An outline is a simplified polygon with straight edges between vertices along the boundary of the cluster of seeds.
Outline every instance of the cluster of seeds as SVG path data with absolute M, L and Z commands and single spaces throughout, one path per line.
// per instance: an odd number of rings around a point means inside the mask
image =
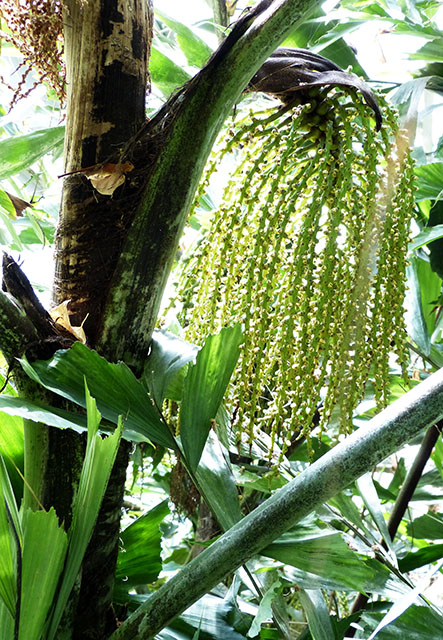
M 232 383 L 229 400 L 234 430 L 239 440 L 246 433 L 250 443 L 262 428 L 284 452 L 297 435 L 309 436 L 313 423 L 328 424 L 334 409 L 343 433 L 351 429 L 353 411 L 362 398 L 368 378 L 373 380 L 378 407 L 384 406 L 389 396 L 389 355 L 394 352 L 406 378 L 407 355 L 403 314 L 407 241 L 413 202 L 413 168 L 407 143 L 389 107 L 381 100 L 384 123 L 381 134 L 375 134 L 367 108 L 356 94 L 334 90 L 331 95 L 310 96 L 310 102 L 279 115 L 249 116 L 227 131 L 210 161 L 195 202 L 196 208 L 219 164 L 228 158 L 233 167 L 211 227 L 190 256 L 183 261 L 178 286 L 182 322 L 189 340 L 198 343 L 225 326 L 240 322 L 244 327 L 244 344 Z
M 63 103 L 65 98 L 65 70 L 63 61 L 62 16 L 62 2 L 58 0 L 2 0 L 0 7 L 0 17 L 8 27 L 8 31 L 2 34 L 2 38 L 6 41 L 12 43 L 23 56 L 23 60 L 16 70 L 21 72 L 20 79 L 15 87 L 10 86 L 2 77 L 1 81 L 14 93 L 10 108 L 20 99 L 27 96 L 40 82 L 45 81 L 54 89 L 60 102 Z M 39 72 L 39 81 L 29 88 L 26 87 L 26 81 L 31 70 Z

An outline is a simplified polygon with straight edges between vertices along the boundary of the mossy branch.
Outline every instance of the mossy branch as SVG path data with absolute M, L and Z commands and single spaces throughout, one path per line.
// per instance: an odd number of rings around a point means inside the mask
M 15 358 L 21 356 L 25 350 L 27 346 L 37 340 L 37 332 L 32 322 L 20 306 L 12 295 L 4 291 L 0 290 L 0 349 L 9 365 L 13 364 Z
M 221 581 L 319 506 L 338 493 L 418 434 L 425 428 L 443 418 L 443 368 L 402 397 L 325 455 L 268 499 L 259 507 L 234 526 L 157 591 L 111 636 L 111 640 L 150 640 L 169 622 Z

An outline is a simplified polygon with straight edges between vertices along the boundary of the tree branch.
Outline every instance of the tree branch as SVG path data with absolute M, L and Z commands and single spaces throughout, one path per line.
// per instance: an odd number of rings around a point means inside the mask
M 311 512 L 397 450 L 422 430 L 443 418 L 443 368 L 406 394 L 321 458 L 229 530 L 156 592 L 111 636 L 112 640 L 149 640 L 168 623 L 231 573 Z
M 38 340 L 37 332 L 33 324 L 19 305 L 12 295 L 0 289 L 0 349 L 9 365 L 13 364 L 15 358 L 21 356 L 28 345 Z

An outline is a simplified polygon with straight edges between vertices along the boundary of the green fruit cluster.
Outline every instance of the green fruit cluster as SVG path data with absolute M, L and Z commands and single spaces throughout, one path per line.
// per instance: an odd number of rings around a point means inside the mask
M 189 340 L 198 343 L 221 328 L 241 321 L 246 336 L 228 400 L 236 439 L 251 442 L 263 431 L 271 436 L 270 455 L 282 456 L 292 439 L 301 433 L 309 439 L 312 428 L 325 428 L 335 420 L 343 433 L 352 429 L 353 411 L 362 399 L 368 379 L 373 383 L 378 407 L 386 405 L 389 393 L 389 362 L 394 352 L 407 380 L 407 356 L 403 309 L 408 232 L 413 203 L 413 167 L 404 133 L 399 130 L 393 111 L 380 99 L 385 125 L 380 133 L 375 133 L 366 107 L 356 94 L 335 89 L 330 95 L 309 96 L 310 103 L 296 105 L 280 114 L 252 114 L 231 126 L 219 143 L 208 166 L 195 202 L 195 210 L 220 164 L 233 166 L 211 226 L 190 256 L 182 264 L 179 285 L 180 317 Z

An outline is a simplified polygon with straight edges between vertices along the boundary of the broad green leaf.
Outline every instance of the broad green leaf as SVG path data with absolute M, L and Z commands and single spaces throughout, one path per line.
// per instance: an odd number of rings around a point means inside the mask
M 309 531 L 292 529 L 262 551 L 262 555 L 270 557 L 308 572 L 338 581 L 358 591 L 364 591 L 366 583 L 372 579 L 372 572 L 362 561 L 360 557 L 349 548 L 339 533 L 333 532 L 329 529 L 316 529 L 311 527 Z
M 398 108 L 402 119 L 410 124 L 415 122 L 416 124 L 420 102 L 428 82 L 428 77 L 421 77 L 401 84 L 399 88 L 395 92 L 392 97 L 392 101 Z
M 0 395 L 0 417 L 2 412 L 11 416 L 16 416 L 36 422 L 41 422 L 50 426 L 62 428 L 71 428 L 77 431 L 84 431 L 87 427 L 85 416 L 46 405 L 37 401 L 31 401 L 25 398 L 5 395 Z M 2 436 L 2 430 L 0 433 L 0 447 Z
M 151 395 L 158 407 L 161 407 L 163 400 L 165 399 L 167 390 L 177 373 L 189 362 L 195 359 L 198 351 L 197 347 L 181 339 L 169 332 L 154 332 L 151 347 L 151 351 L 144 367 L 143 380 L 146 384 Z M 181 400 L 181 393 L 179 398 L 174 398 L 174 400 Z
M 0 226 L 3 226 L 5 230 L 6 228 L 7 234 L 3 236 L 2 244 L 8 245 L 11 248 L 17 250 L 23 250 L 23 246 L 19 237 L 16 231 L 13 223 L 8 214 L 0 208 Z
M 443 515 L 433 512 L 429 512 L 421 516 L 407 524 L 407 534 L 413 538 L 433 540 L 439 539 L 443 540 Z
M 443 442 L 442 438 L 439 438 L 434 448 L 433 453 L 431 457 L 433 461 L 440 473 L 441 477 L 443 481 Z
M 398 458 L 397 461 L 394 473 L 391 479 L 388 487 L 388 491 L 393 493 L 396 498 L 405 480 L 407 472 L 404 458 Z
M 257 471 L 250 471 L 237 467 L 234 470 L 235 483 L 240 486 L 270 494 L 272 492 L 286 484 L 286 480 L 279 475 L 277 475 L 272 471 L 265 475 L 261 474 Z
M 272 604 L 275 598 L 278 596 L 281 589 L 281 584 L 279 578 L 273 582 L 273 583 L 267 590 L 260 601 L 258 609 L 247 635 L 250 639 L 256 636 L 260 633 L 261 625 L 269 619 L 273 618 Z
M 371 535 L 370 532 L 362 518 L 360 512 L 351 496 L 345 491 L 335 496 L 329 502 L 329 504 L 337 509 L 340 515 L 344 517 L 348 522 L 354 525 L 363 532 L 367 536 Z
M 152 46 L 151 50 L 150 65 L 150 72 L 152 81 L 165 97 L 168 97 L 171 93 L 190 79 L 190 75 L 156 47 Z
M 385 616 L 381 620 L 376 628 L 370 636 L 368 640 L 373 640 L 383 628 L 387 626 L 401 616 L 416 600 L 421 591 L 429 585 L 429 576 L 427 576 L 422 585 L 418 585 L 414 589 L 410 589 L 410 592 L 395 602 Z M 439 566 L 435 569 L 433 573 L 436 573 L 443 563 L 439 563 Z M 430 606 L 428 610 L 432 610 Z M 442 623 L 443 621 L 443 615 L 442 618 Z
M 408 251 L 411 252 L 435 240 L 443 237 L 443 224 L 434 226 L 425 229 L 415 236 L 408 246 Z
M 145 585 L 155 581 L 162 568 L 161 549 L 161 537 L 160 525 L 169 512 L 168 504 L 165 500 L 136 520 L 120 533 L 120 546 L 115 577 L 115 592 L 120 601 L 125 601 L 128 590 L 139 585 Z
M 122 434 L 122 424 L 121 419 L 113 434 L 103 439 L 97 434 L 101 416 L 85 382 L 85 390 L 88 426 L 88 434 L 85 457 L 80 477 L 78 491 L 74 501 L 72 523 L 68 533 L 69 537 L 69 544 L 64 573 L 51 619 L 47 637 L 51 640 L 56 637 L 57 629 L 65 607 L 81 566 L 87 546 L 91 536 L 114 462 Z
M 431 268 L 442 280 L 443 276 L 443 239 L 438 239 L 429 243 L 427 247 L 429 254 L 429 259 Z M 439 225 L 443 225 L 443 200 L 439 199 L 439 200 L 432 201 L 432 206 L 429 213 L 428 227 L 434 228 Z
M 441 480 L 441 476 L 438 470 L 435 468 L 427 472 L 422 475 L 412 498 L 413 501 L 423 501 L 429 504 L 438 502 L 443 499 L 443 489 Z
M 399 568 L 401 572 L 406 573 L 436 561 L 443 558 L 443 544 L 433 544 L 413 552 L 411 552 L 398 561 Z
M 327 607 L 324 596 L 321 590 L 300 590 L 299 595 L 300 603 L 307 619 L 309 630 L 311 634 L 312 640 L 336 640 L 336 638 Z
M 15 573 L 16 539 L 13 528 L 19 526 L 18 515 L 15 506 L 15 517 L 11 519 L 13 507 L 15 502 L 4 462 L 0 454 L 0 559 L 0 598 L 11 615 L 15 616 L 16 596 L 16 580 Z M 6 505 L 8 504 L 9 514 L 7 510 Z
M 65 126 L 59 126 L 32 132 L 28 134 L 20 136 L 16 136 L 0 140 L 0 180 L 7 178 L 27 168 L 40 158 L 57 147 L 63 144 L 65 130 Z
M 443 62 L 443 37 L 439 37 L 441 38 L 436 38 L 432 41 L 427 43 L 417 51 L 409 56 L 412 60 L 423 60 L 435 62 Z
M 417 201 L 426 200 L 434 200 L 439 198 L 442 196 L 443 184 L 443 162 L 435 162 L 429 164 L 420 166 L 415 168 L 415 175 L 417 176 L 417 180 L 416 184 L 418 188 L 415 197 Z
M 436 305 L 439 298 L 442 284 L 441 280 L 432 270 L 429 261 L 416 256 L 411 256 L 410 263 L 407 268 L 408 288 L 406 296 L 407 306 L 406 317 L 407 328 L 411 337 L 425 356 L 430 354 L 430 336 L 434 330 L 435 326 L 435 316 L 432 312 Z
M 376 636 L 377 640 L 440 640 L 443 636 L 443 617 L 438 615 L 434 610 L 428 607 L 412 605 L 398 618 L 388 626 L 382 629 Z M 383 616 L 383 614 L 377 613 L 364 613 L 363 620 L 368 627 L 375 629 Z
M 384 517 L 376 490 L 373 483 L 371 473 L 366 473 L 357 480 L 356 484 L 361 497 L 385 543 L 390 552 L 391 561 L 395 563 L 396 559 L 392 544 L 392 540 L 388 531 L 387 523 Z
M 184 24 L 168 16 L 156 7 L 155 12 L 165 24 L 169 27 L 176 33 L 177 41 L 186 58 L 189 65 L 198 67 L 200 68 L 204 66 L 213 52 L 211 48 L 190 28 Z
M 216 517 L 222 528 L 226 531 L 242 518 L 239 500 L 239 497 L 228 455 L 228 453 L 221 444 L 214 433 L 210 432 L 198 466 L 195 472 L 197 480 L 209 507 Z
M 167 628 L 156 635 L 156 640 L 245 640 L 245 636 L 237 631 L 234 626 L 235 613 L 234 606 L 231 602 L 208 593 L 170 623 Z
M 239 347 L 243 339 L 240 324 L 234 327 L 222 329 L 219 334 L 208 337 L 203 347 L 198 353 L 195 365 L 190 365 L 185 381 L 180 414 L 180 434 L 186 460 L 193 471 L 197 468 L 211 425 L 211 420 L 215 420 L 216 415 L 222 400 L 239 355 Z
M 174 439 L 144 387 L 124 363 L 112 364 L 78 341 L 68 350 L 59 350 L 49 361 L 36 361 L 31 364 L 24 360 L 20 361 L 27 374 L 33 379 L 52 391 L 61 395 L 84 407 L 86 406 L 84 386 L 85 377 L 91 394 L 95 397 L 100 413 L 109 421 L 117 423 L 119 415 L 123 416 L 125 438 L 137 441 L 147 439 L 166 447 L 175 447 Z
M 361 559 L 361 563 L 369 572 L 371 576 L 369 580 L 361 582 L 359 591 L 365 593 L 375 593 L 391 600 L 395 600 L 401 595 L 408 592 L 409 588 L 406 584 L 389 571 L 389 569 L 378 561 L 370 558 Z M 320 575 L 291 566 L 287 565 L 285 568 L 285 572 L 294 584 L 306 589 L 324 589 L 348 592 L 356 592 L 355 583 L 353 586 L 349 585 L 349 577 L 346 575 L 347 571 L 344 567 L 342 573 L 336 571 L 334 576 Z
M 53 244 L 55 233 L 55 221 L 37 218 L 34 214 L 28 214 L 27 212 L 26 217 L 18 218 L 14 221 L 14 227 L 21 241 L 24 245 L 37 244 Z
M 0 207 L 2 207 L 12 219 L 16 217 L 16 215 L 14 207 L 10 199 L 6 193 L 6 192 L 0 189 Z
M 0 640 L 11 640 L 14 636 L 14 619 L 9 610 L 0 598 Z
M 20 623 L 19 640 L 40 640 L 45 624 L 46 617 L 52 604 L 62 570 L 67 548 L 67 534 L 59 524 L 55 511 L 52 507 L 48 512 L 27 510 L 23 513 L 23 541 L 22 564 L 21 597 Z
M 23 492 L 23 481 L 19 471 L 23 473 L 24 463 L 24 443 L 23 422 L 21 418 L 1 413 L 2 408 L 1 405 L 3 397 L 12 397 L 0 395 L 0 452 L 3 456 L 11 484 L 18 503 L 20 502 Z M 11 400 L 15 401 L 14 396 Z

